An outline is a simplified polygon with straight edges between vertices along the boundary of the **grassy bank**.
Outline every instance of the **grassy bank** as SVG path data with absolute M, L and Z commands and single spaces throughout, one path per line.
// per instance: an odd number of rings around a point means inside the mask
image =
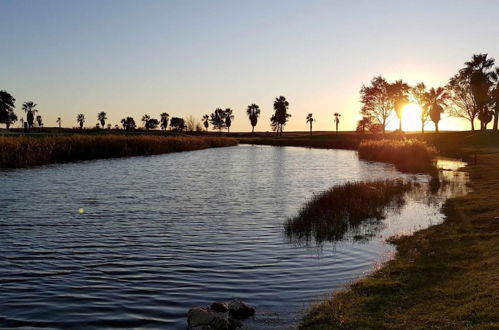
M 466 196 L 449 200 L 444 207 L 444 212 L 447 218 L 444 223 L 418 232 L 411 236 L 401 237 L 392 241 L 398 249 L 396 257 L 370 276 L 354 283 L 311 309 L 301 325 L 302 329 L 424 329 L 432 328 L 455 329 L 471 328 L 480 329 L 499 328 L 499 219 L 499 158 L 498 149 L 487 149 L 460 150 L 465 153 L 480 152 L 478 164 L 466 167 L 470 174 L 472 192 Z
M 334 187 L 313 197 L 300 211 L 297 216 L 288 220 L 284 226 L 286 235 L 293 240 L 303 240 L 308 241 L 313 239 L 317 242 L 330 241 L 341 240 L 347 231 L 358 226 L 366 219 L 374 219 L 379 220 L 385 217 L 385 210 L 387 206 L 403 205 L 404 201 L 403 196 L 411 187 L 413 183 L 400 180 L 379 180 L 377 181 L 348 183 Z
M 397 169 L 403 172 L 422 173 L 435 171 L 433 160 L 437 153 L 436 148 L 429 146 L 424 140 L 412 139 L 407 139 L 395 140 L 391 139 L 373 140 L 366 140 L 361 142 L 358 146 L 358 154 L 360 159 L 371 161 L 385 162 L 394 164 Z
M 216 137 L 190 137 L 186 136 L 180 137 L 171 136 L 167 137 L 162 136 L 104 135 L 70 135 L 64 136 L 27 137 L 23 136 L 13 137 L 0 136 L 0 168 L 15 168 L 76 161 L 104 158 L 111 158 L 158 154 L 201 149 L 213 147 L 233 146 L 237 144 L 236 139 Z

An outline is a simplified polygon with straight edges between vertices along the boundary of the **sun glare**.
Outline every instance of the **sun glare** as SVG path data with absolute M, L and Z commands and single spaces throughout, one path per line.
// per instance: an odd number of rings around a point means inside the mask
M 403 131 L 417 131 L 421 130 L 421 114 L 422 110 L 420 106 L 416 103 L 408 103 L 404 108 L 402 117 L 403 127 Z

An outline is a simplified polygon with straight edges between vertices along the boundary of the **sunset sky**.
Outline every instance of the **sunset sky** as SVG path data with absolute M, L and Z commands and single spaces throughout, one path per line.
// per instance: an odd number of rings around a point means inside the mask
M 248 104 L 256 103 L 263 109 L 257 131 L 268 131 L 273 99 L 282 94 L 289 100 L 292 117 L 285 130 L 307 130 L 305 118 L 310 111 L 315 115 L 315 130 L 333 130 L 333 112 L 342 113 L 341 130 L 353 130 L 359 117 L 359 88 L 381 73 L 389 80 L 403 79 L 412 85 L 422 80 L 429 86 L 445 85 L 448 79 L 475 53 L 486 53 L 499 59 L 498 25 L 499 1 L 474 0 L 462 1 L 261 1 L 134 1 L 122 0 L 48 1 L 0 0 L 0 89 L 5 89 L 16 98 L 16 113 L 22 116 L 21 106 L 24 101 L 33 100 L 37 104 L 46 126 L 56 126 L 56 117 L 62 117 L 63 126 L 76 126 L 76 115 L 81 112 L 87 116 L 86 127 L 97 124 L 97 112 L 106 111 L 113 126 L 126 116 L 133 116 L 137 122 L 146 113 L 158 118 L 162 111 L 181 118 L 190 115 L 200 118 L 218 107 L 234 109 L 235 118 L 231 131 L 247 131 L 251 129 L 245 110 Z M 467 123 L 445 118 L 441 123 L 440 129 L 468 129 Z M 397 127 L 395 119 L 388 128 Z

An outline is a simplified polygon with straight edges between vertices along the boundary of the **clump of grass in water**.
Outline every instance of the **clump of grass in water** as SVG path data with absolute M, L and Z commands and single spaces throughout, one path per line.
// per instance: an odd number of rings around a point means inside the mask
M 304 205 L 297 216 L 286 221 L 284 227 L 286 236 L 293 240 L 304 240 L 309 241 L 313 238 L 317 242 L 342 240 L 349 230 L 359 227 L 365 220 L 372 219 L 379 220 L 385 217 L 387 206 L 393 206 L 400 207 L 405 203 L 404 194 L 412 188 L 413 183 L 400 179 L 347 183 L 330 189 L 315 196 Z
M 15 168 L 92 159 L 126 157 L 144 155 L 152 155 L 173 152 L 194 150 L 215 147 L 229 146 L 236 145 L 237 141 L 229 138 L 213 137 L 181 137 L 114 135 L 73 135 L 69 136 L 27 137 L 6 137 L 0 136 L 0 168 Z
M 417 139 L 410 139 L 394 140 L 384 139 L 382 140 L 370 140 L 362 141 L 358 147 L 358 154 L 360 159 L 371 161 L 376 161 L 393 163 L 397 169 L 404 172 L 419 173 L 433 173 L 437 171 L 433 160 L 437 153 L 436 149 L 425 142 Z

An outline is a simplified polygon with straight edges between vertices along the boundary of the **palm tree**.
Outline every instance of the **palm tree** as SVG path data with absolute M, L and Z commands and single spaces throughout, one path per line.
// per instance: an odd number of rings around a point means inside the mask
M 281 97 L 276 98 L 273 105 L 275 112 L 274 116 L 271 118 L 271 122 L 273 117 L 275 121 L 277 126 L 277 135 L 282 135 L 283 127 L 286 123 L 291 115 L 287 113 L 289 105 L 289 103 L 284 96 L 279 96 Z
M 336 133 L 338 133 L 338 128 L 340 120 L 339 117 L 341 117 L 341 114 L 337 112 L 335 114 L 334 112 L 335 121 Z
M 151 118 L 149 115 L 145 114 L 146 115 L 143 115 L 141 120 L 144 124 L 144 126 L 146 129 L 147 130 L 149 129 L 148 124 L 148 123 Z
M 315 120 L 312 113 L 309 113 L 306 117 L 306 123 L 309 123 L 310 127 L 310 135 L 312 135 L 312 129 L 313 123 Z
M 78 114 L 76 119 L 79 124 L 81 130 L 82 128 L 83 130 L 83 125 L 85 121 L 85 117 L 84 114 Z
M 100 123 L 102 128 L 106 127 L 105 126 L 105 122 L 107 119 L 107 114 L 103 111 L 102 111 L 98 113 L 98 120 Z
M 161 129 L 164 130 L 166 130 L 168 126 L 169 116 L 169 114 L 165 112 L 161 113 L 160 115 Z
M 204 126 L 206 130 L 207 131 L 208 131 L 209 125 L 209 118 L 210 118 L 208 114 L 206 114 L 202 117 L 202 121 Z
M 233 118 L 234 120 L 233 110 L 229 108 L 226 108 L 224 112 L 225 124 L 227 128 L 228 132 L 229 134 L 230 132 L 230 128 Z
M 492 83 L 494 72 L 489 70 L 494 66 L 495 61 L 493 58 L 489 58 L 487 54 L 473 54 L 471 61 L 465 62 L 465 67 L 460 71 L 464 74 L 470 76 L 470 84 L 473 97 L 479 113 L 478 117 L 480 118 L 487 119 L 488 115 L 488 107 L 491 102 L 489 91 L 492 86 Z M 485 130 L 485 122 L 481 120 L 481 129 Z M 479 114 L 483 112 L 483 115 Z
M 36 117 L 36 121 L 39 127 L 43 127 L 42 117 L 41 115 L 37 115 Z
M 409 86 L 401 80 L 398 80 L 393 83 L 389 85 L 389 95 L 391 100 L 393 104 L 393 108 L 399 120 L 399 130 L 402 131 L 402 121 L 403 109 L 409 102 L 407 94 L 409 90 Z
M 257 124 L 258 118 L 260 114 L 260 110 L 259 106 L 255 104 L 252 104 L 247 107 L 247 114 L 250 120 L 250 121 L 252 128 L 252 134 L 254 134 L 254 129 Z
M 438 128 L 438 124 L 441 118 L 441 115 L 444 111 L 444 107 L 446 106 L 446 102 L 449 98 L 449 94 L 441 87 L 436 88 L 431 88 L 427 95 L 428 103 L 430 107 L 430 112 L 429 114 L 431 119 L 435 125 L 435 129 L 437 133 L 439 132 Z
M 28 125 L 29 128 L 33 128 L 33 126 L 35 118 L 35 113 L 39 112 L 38 111 L 36 108 L 36 106 L 38 105 L 31 101 L 28 101 L 23 103 L 22 108 L 25 112 L 26 114 L 26 118 Z
M 56 121 L 57 125 L 58 124 L 60 130 L 62 122 L 61 117 L 58 117 Z

